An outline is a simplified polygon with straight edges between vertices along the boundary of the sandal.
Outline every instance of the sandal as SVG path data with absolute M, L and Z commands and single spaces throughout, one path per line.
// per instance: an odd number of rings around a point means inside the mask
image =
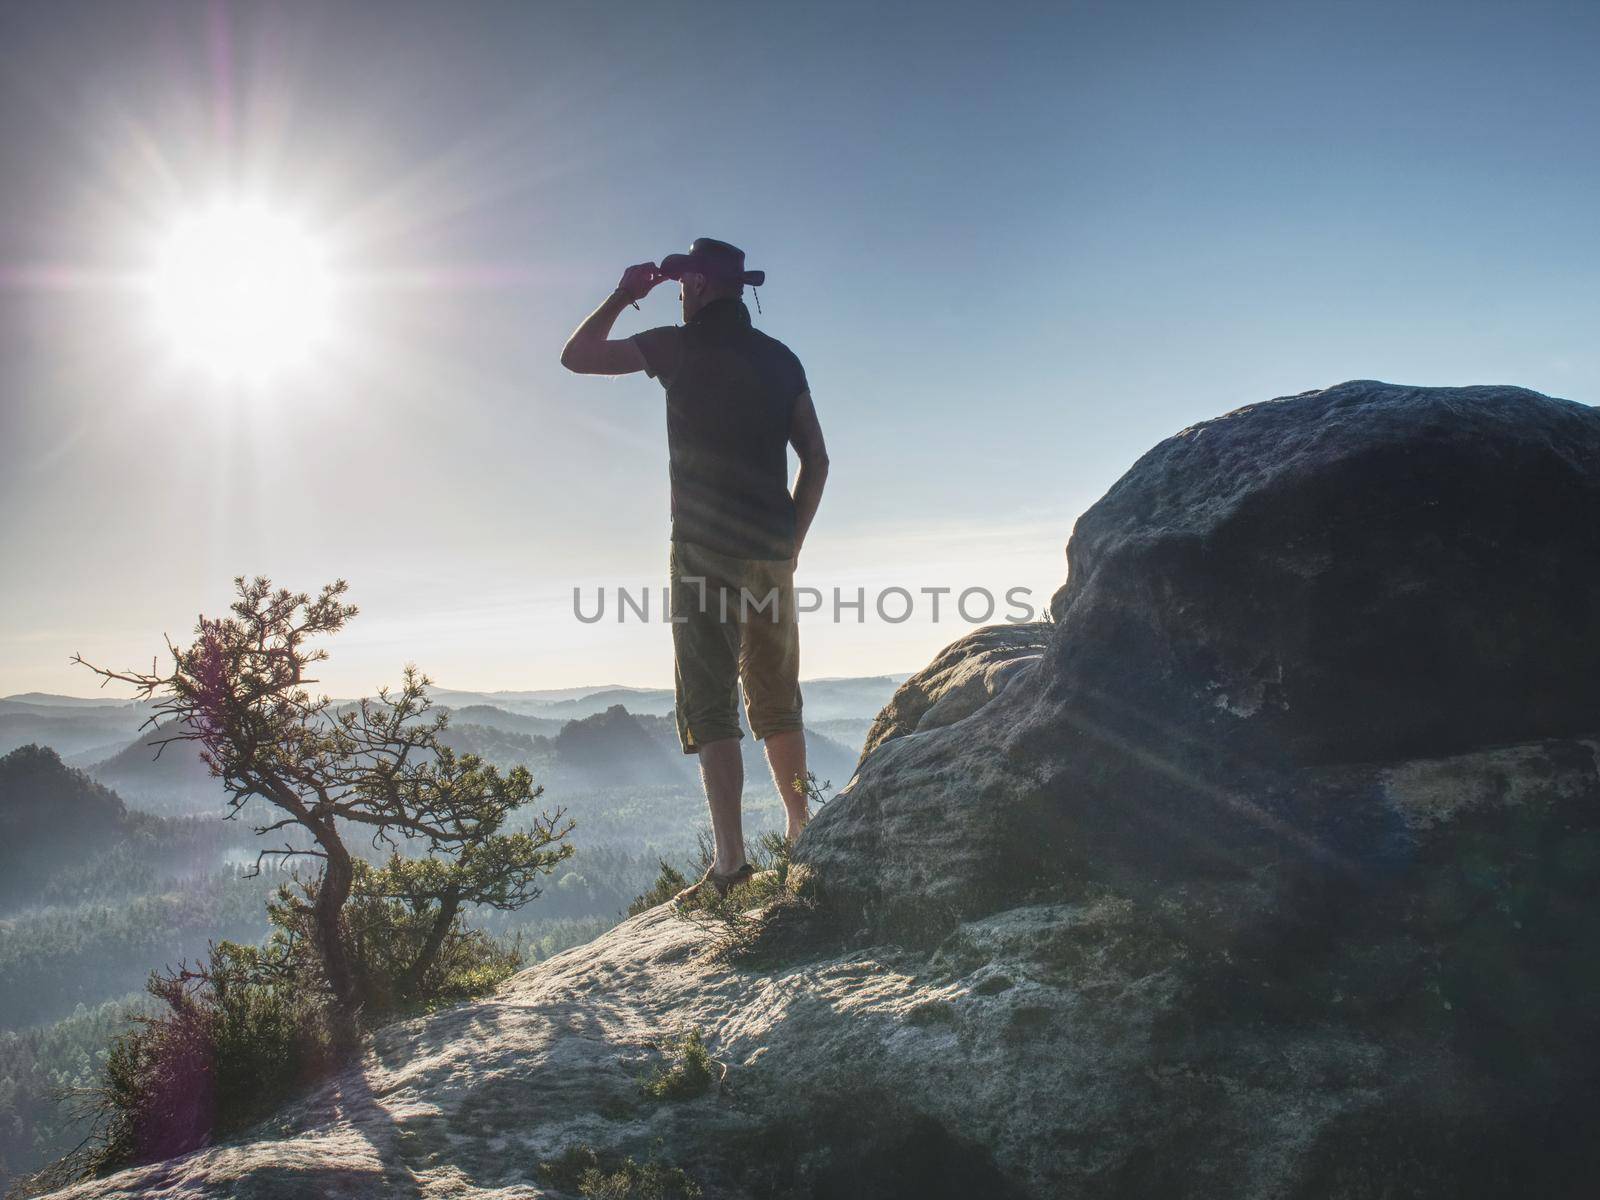
M 713 868 L 708 868 L 704 876 L 697 882 L 680 891 L 674 898 L 674 903 L 685 903 L 700 897 L 707 887 L 714 889 L 719 898 L 724 898 L 735 887 L 750 881 L 756 873 L 754 867 L 747 861 L 733 872 L 725 875 L 717 873 Z

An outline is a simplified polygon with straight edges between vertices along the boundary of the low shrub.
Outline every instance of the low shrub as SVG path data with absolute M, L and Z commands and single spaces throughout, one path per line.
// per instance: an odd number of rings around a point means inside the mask
M 704 1094 L 710 1087 L 714 1077 L 713 1062 L 698 1029 L 692 1029 L 670 1043 L 668 1047 L 672 1057 L 665 1066 L 659 1066 L 642 1085 L 646 1095 L 659 1100 L 674 1100 L 694 1098 Z
M 726 925 L 737 926 L 743 924 L 734 915 L 785 898 L 801 881 L 790 877 L 790 846 L 784 834 L 771 832 L 761 837 L 750 860 L 757 877 L 720 898 L 711 890 L 680 908 L 683 913 L 703 912 Z M 628 909 L 628 916 L 637 915 L 672 899 L 690 884 L 690 877 L 664 859 L 659 859 L 660 872 L 652 886 L 633 900 Z M 818 782 L 815 773 L 809 772 L 803 777 L 796 776 L 796 785 L 804 790 L 812 807 L 817 810 L 829 802 L 832 781 Z M 713 841 L 708 831 L 702 829 L 698 836 L 698 853 L 690 868 L 695 879 L 702 878 L 714 859 Z
M 99 1146 L 90 1163 L 95 1173 L 183 1153 L 258 1120 L 289 1095 L 328 1072 L 338 1060 L 326 998 L 318 989 L 305 989 L 262 949 L 223 942 L 214 946 L 204 967 L 152 975 L 147 990 L 168 1007 L 160 1016 L 138 1018 L 138 1027 L 118 1038 L 110 1050 L 99 1095 Z
M 654 1160 L 640 1164 L 630 1157 L 610 1172 L 599 1167 L 589 1168 L 579 1180 L 579 1194 L 587 1200 L 695 1200 L 702 1195 L 700 1187 L 680 1168 Z
M 586 1144 L 567 1147 L 556 1159 L 540 1162 L 539 1169 L 543 1181 L 564 1191 L 575 1192 L 586 1200 L 695 1200 L 703 1194 L 701 1188 L 685 1171 L 654 1156 L 642 1164 L 629 1157 L 601 1153 Z
M 94 1174 L 183 1153 L 243 1129 L 349 1060 L 359 1047 L 355 1035 L 395 1017 L 489 992 L 521 965 L 521 953 L 453 920 L 430 968 L 418 980 L 409 973 L 431 922 L 429 913 L 388 897 L 354 894 L 345 909 L 345 939 L 363 1001 L 355 1029 L 338 1010 L 308 935 L 315 881 L 282 886 L 268 913 L 275 930 L 264 947 L 217 942 L 202 967 L 153 974 L 146 988 L 166 1007 L 159 1016 L 138 1018 L 138 1026 L 113 1042 L 96 1105 L 98 1147 L 89 1163 Z
M 628 908 L 628 916 L 634 916 L 651 909 L 673 898 L 688 885 L 688 878 L 664 859 L 659 859 L 660 872 L 651 887 L 632 901 Z
M 678 915 L 712 931 L 715 935 L 708 952 L 711 958 L 752 966 L 768 965 L 805 946 L 790 935 L 809 925 L 816 908 L 812 874 L 806 866 L 790 863 L 790 844 L 781 833 L 764 834 L 750 860 L 756 870 L 753 878 L 720 896 L 709 887 L 675 908 Z M 709 864 L 709 847 L 702 847 L 702 855 Z

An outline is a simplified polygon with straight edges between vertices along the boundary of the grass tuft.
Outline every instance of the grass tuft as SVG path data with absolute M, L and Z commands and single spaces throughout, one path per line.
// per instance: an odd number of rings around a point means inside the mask
M 703 1194 L 701 1188 L 685 1171 L 654 1156 L 642 1164 L 632 1158 L 600 1153 L 594 1147 L 580 1144 L 567 1147 L 556 1159 L 539 1162 L 539 1172 L 544 1182 L 563 1191 L 575 1192 L 586 1200 L 695 1200 Z
M 649 910 L 673 898 L 680 891 L 688 885 L 688 880 L 684 874 L 664 859 L 659 859 L 660 871 L 652 886 L 630 903 L 627 914 L 631 917 Z
M 657 1068 L 642 1086 L 646 1095 L 659 1100 L 677 1100 L 694 1098 L 704 1094 L 710 1087 L 714 1077 L 714 1062 L 706 1047 L 700 1030 L 692 1029 L 668 1045 L 672 1058 L 666 1066 Z

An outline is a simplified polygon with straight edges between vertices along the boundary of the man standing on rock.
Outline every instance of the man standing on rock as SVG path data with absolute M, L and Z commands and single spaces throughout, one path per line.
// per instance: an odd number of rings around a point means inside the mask
M 561 363 L 576 373 L 614 375 L 645 371 L 665 387 L 672 508 L 670 570 L 677 726 L 684 752 L 698 755 L 713 828 L 715 855 L 704 878 L 680 895 L 680 900 L 711 886 L 720 896 L 752 875 L 742 836 L 743 763 L 737 705 L 741 681 L 750 729 L 762 743 L 787 813 L 787 833 L 792 843 L 808 819 L 806 751 L 798 681 L 799 657 L 793 578 L 798 555 L 820 502 L 829 467 L 827 451 L 802 366 L 787 346 L 753 328 L 741 290 L 762 285 L 765 272 L 745 270 L 743 251 L 724 242 L 700 237 L 686 253 L 627 268 L 614 292 L 578 327 L 563 349 Z M 666 278 L 679 281 L 684 325 L 658 327 L 618 341 L 608 337 L 619 314 Z M 800 467 L 790 493 L 786 448 L 795 447 Z

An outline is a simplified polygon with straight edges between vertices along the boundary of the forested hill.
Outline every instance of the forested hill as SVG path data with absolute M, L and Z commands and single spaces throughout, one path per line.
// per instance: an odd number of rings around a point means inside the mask
M 0 758 L 0 907 L 35 894 L 44 881 L 69 860 L 79 860 L 121 839 L 136 821 L 117 794 L 80 770 L 66 766 L 53 748 L 27 744 Z

